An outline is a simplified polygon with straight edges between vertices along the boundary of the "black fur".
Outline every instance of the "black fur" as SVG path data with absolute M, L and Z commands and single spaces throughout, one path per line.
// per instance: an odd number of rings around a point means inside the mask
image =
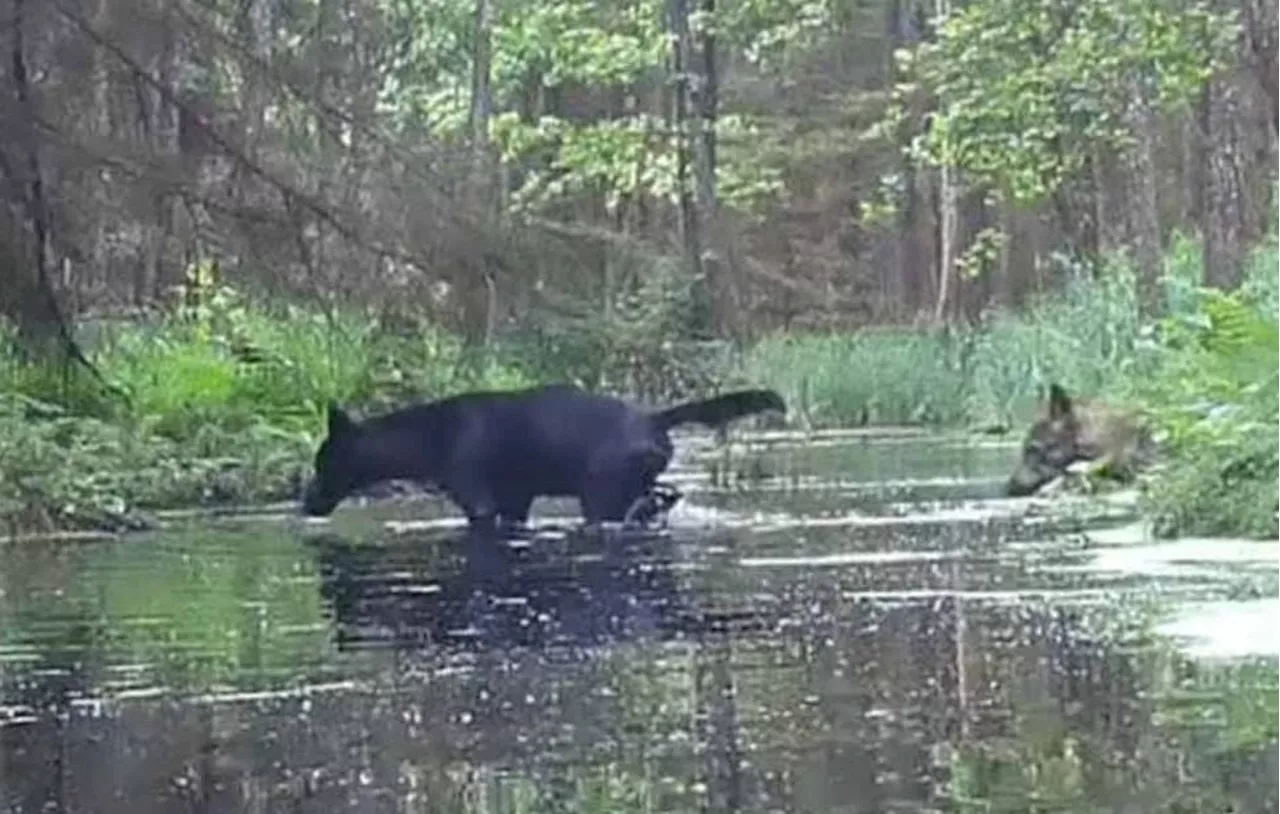
M 754 413 L 786 410 L 780 395 L 766 390 L 742 391 L 649 413 L 612 397 L 590 394 L 571 386 L 553 385 L 524 390 L 469 393 L 404 408 L 360 423 L 350 419 L 335 403 L 329 406 L 328 432 L 315 457 L 315 476 L 306 489 L 302 509 L 307 515 L 328 515 L 351 492 L 390 479 L 405 479 L 438 486 L 465 513 L 472 527 L 525 525 L 533 500 L 538 497 L 578 497 L 586 522 L 622 521 L 638 499 L 654 493 L 656 478 L 666 469 L 674 451 L 667 431 L 680 424 L 699 423 L 714 427 Z
M 714 428 L 746 415 L 770 411 L 785 412 L 785 404 L 776 392 L 769 390 L 748 390 L 739 391 L 700 401 L 690 402 L 663 410 L 650 416 L 650 420 L 663 431 L 684 424 L 699 424 Z

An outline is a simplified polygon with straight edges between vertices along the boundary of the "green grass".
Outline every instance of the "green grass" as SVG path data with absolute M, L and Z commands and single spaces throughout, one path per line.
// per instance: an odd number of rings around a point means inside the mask
M 1148 509 L 1164 532 L 1275 534 L 1277 249 L 1273 241 L 1255 253 L 1243 290 L 1227 298 L 1201 290 L 1200 249 L 1194 240 L 1179 237 L 1170 247 L 1165 268 L 1169 318 L 1154 327 L 1138 321 L 1130 273 L 1110 265 L 1096 275 L 1064 266 L 1062 288 L 1020 313 L 994 314 L 979 327 L 943 331 L 869 330 L 851 334 L 776 335 L 737 352 L 719 345 L 671 342 L 685 310 L 680 289 L 667 281 L 619 306 L 611 323 L 594 314 L 505 338 L 484 356 L 468 352 L 457 338 L 423 321 L 390 329 L 372 315 L 253 304 L 231 288 L 209 285 L 184 309 L 149 320 L 80 325 L 81 340 L 105 378 L 126 394 L 126 399 L 104 396 L 87 375 L 68 377 L 0 352 L 0 521 L 13 529 L 110 524 L 133 509 L 285 498 L 296 494 L 322 429 L 325 404 L 331 399 L 365 412 L 469 389 L 512 387 L 540 381 L 570 381 L 659 403 L 740 384 L 776 387 L 787 400 L 793 421 L 810 426 L 917 423 L 1021 430 L 1046 384 L 1056 380 L 1075 392 L 1136 402 L 1149 409 L 1169 442 L 1169 459 L 1145 484 Z
M 1068 267 L 1064 287 L 1021 313 L 999 313 L 979 327 L 950 332 L 868 331 L 853 335 L 779 336 L 764 340 L 745 354 L 746 379 L 779 389 L 807 425 L 819 426 L 898 423 L 1024 428 L 1048 384 L 1057 381 L 1073 392 L 1139 405 L 1151 415 L 1168 454 L 1142 483 L 1145 509 L 1161 534 L 1214 534 L 1272 537 L 1277 535 L 1277 312 L 1277 246 L 1273 239 L 1252 253 L 1242 287 L 1228 296 L 1202 288 L 1201 245 L 1194 239 L 1177 235 L 1165 257 L 1166 318 L 1153 325 L 1139 321 L 1131 274 L 1122 265 L 1105 266 L 1096 277 Z
M 11 530 L 113 525 L 132 510 L 281 499 L 296 495 L 323 426 L 325 404 L 332 399 L 370 412 L 409 400 L 475 388 L 516 386 L 530 381 L 519 370 L 470 358 L 457 338 L 423 325 L 399 335 L 384 331 L 376 319 L 356 314 L 325 315 L 292 308 L 274 310 L 250 307 L 233 291 L 220 288 L 203 308 L 144 321 L 81 326 L 87 353 L 107 380 L 124 392 L 124 399 L 104 395 L 87 375 L 67 376 L 21 362 L 14 353 L 0 356 L 0 521 Z
M 1134 363 L 1140 333 L 1130 275 L 1121 267 L 1107 267 L 1095 278 L 1082 269 L 1068 268 L 1063 288 L 1022 312 L 992 315 L 982 327 L 948 331 L 878 330 L 849 335 L 768 338 L 748 352 L 745 365 L 749 379 L 778 388 L 813 426 L 840 426 L 858 423 L 955 425 L 1012 427 L 1026 422 L 1048 382 L 1057 381 L 1073 391 L 1096 393 L 1119 392 Z

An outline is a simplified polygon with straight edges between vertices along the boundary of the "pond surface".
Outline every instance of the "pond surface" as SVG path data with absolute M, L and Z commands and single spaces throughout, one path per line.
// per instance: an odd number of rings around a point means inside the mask
M 995 497 L 1015 451 L 1008 444 L 904 431 L 755 436 L 724 449 L 687 436 L 671 478 L 687 492 L 663 533 L 589 535 L 572 529 L 573 507 L 553 501 L 535 506 L 537 534 L 499 550 L 469 543 L 450 510 L 435 499 L 345 507 L 328 523 L 307 523 L 278 513 L 188 521 L 182 528 L 107 542 L 0 544 L 0 811 L 7 812 L 897 812 L 1261 812 L 1277 810 L 1277 651 L 1280 640 L 1276 543 L 1212 540 L 1147 543 L 1126 501 L 1011 501 Z

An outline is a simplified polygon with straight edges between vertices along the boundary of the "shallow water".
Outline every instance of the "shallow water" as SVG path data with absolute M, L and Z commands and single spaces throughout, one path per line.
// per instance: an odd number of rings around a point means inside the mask
M 9 812 L 547 812 L 718 811 L 1249 812 L 1277 810 L 1277 646 L 1280 642 L 1276 543 L 1208 540 L 1148 542 L 1127 501 L 1010 501 L 995 497 L 1014 451 L 1007 445 L 913 432 L 859 432 L 800 439 L 775 432 L 723 450 L 691 437 L 671 478 L 687 492 L 664 533 L 588 535 L 574 531 L 572 505 L 539 503 L 534 537 L 498 551 L 468 542 L 449 509 L 433 499 L 344 508 L 328 523 L 306 523 L 267 512 L 107 542 L 26 542 L 0 547 L 0 811 Z

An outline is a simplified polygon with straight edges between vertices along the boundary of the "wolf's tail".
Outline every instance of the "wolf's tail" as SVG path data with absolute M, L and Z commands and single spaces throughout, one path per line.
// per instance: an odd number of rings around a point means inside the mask
M 664 430 L 683 424 L 696 423 L 715 428 L 741 417 L 771 410 L 785 413 L 785 403 L 779 394 L 771 390 L 745 390 L 726 394 L 712 398 L 678 405 L 651 415 L 651 421 Z

